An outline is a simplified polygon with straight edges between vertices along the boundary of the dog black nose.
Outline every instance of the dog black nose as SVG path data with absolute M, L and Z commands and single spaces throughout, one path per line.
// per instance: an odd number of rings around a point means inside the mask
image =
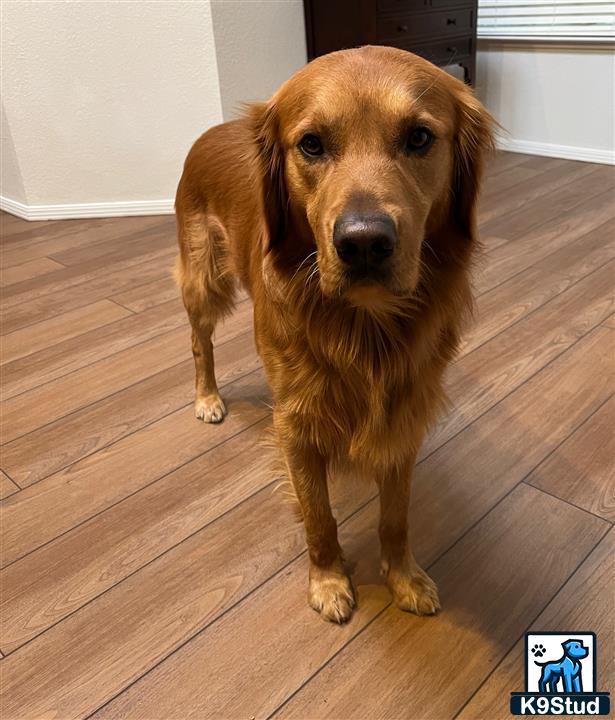
M 350 266 L 375 266 L 380 264 L 393 253 L 397 240 L 396 228 L 392 218 L 385 214 L 369 215 L 346 214 L 338 217 L 335 223 L 333 233 L 333 244 L 340 259 Z

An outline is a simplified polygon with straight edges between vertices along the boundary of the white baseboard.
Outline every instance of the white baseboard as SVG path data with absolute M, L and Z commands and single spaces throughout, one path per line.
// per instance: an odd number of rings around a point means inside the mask
M 174 199 L 139 201 L 123 201 L 99 203 L 88 203 L 41 205 L 28 205 L 0 195 L 0 209 L 26 220 L 43 220 L 137 216 L 174 214 Z
M 497 141 L 498 148 L 503 150 L 528 154 L 596 163 L 615 165 L 615 152 L 613 151 L 589 148 L 545 143 L 521 140 L 508 137 L 500 137 Z

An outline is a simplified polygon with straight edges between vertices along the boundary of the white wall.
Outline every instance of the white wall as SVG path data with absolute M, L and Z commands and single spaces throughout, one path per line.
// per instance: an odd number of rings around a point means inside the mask
M 212 13 L 224 119 L 235 117 L 241 110 L 241 104 L 248 101 L 267 99 L 281 83 L 307 62 L 307 57 L 302 0 L 260 0 L 254 3 L 247 0 L 212 0 Z
M 2 103 L 1 113 L 0 138 L 0 152 L 1 166 L 0 185 L 1 189 L 0 194 L 5 195 L 11 198 L 16 202 L 22 204 L 26 202 L 25 190 L 17 157 L 14 143 L 6 116 L 5 112 L 4 103 Z
M 2 1 L 2 173 L 0 193 L 2 208 L 28 218 L 79 217 L 172 212 L 174 193 L 186 153 L 194 140 L 207 128 L 237 114 L 241 102 L 264 99 L 307 60 L 302 0 L 103 0 Z
M 169 208 L 189 145 L 206 128 L 223 120 L 210 5 L 209 0 L 196 2 L 169 1 L 85 2 L 2 2 L 2 73 L 3 117 L 2 148 L 2 195 L 29 206 L 55 206 L 103 203 L 101 214 L 114 214 L 109 208 L 118 202 L 135 201 L 136 212 L 158 211 L 161 202 Z M 81 214 L 78 208 L 65 208 L 64 214 Z
M 477 92 L 487 107 L 509 133 L 501 138 L 501 146 L 516 151 L 597 162 L 615 162 L 615 58 L 612 46 L 588 45 L 579 44 L 571 45 L 518 42 L 502 42 L 482 40 L 478 44 L 477 67 Z

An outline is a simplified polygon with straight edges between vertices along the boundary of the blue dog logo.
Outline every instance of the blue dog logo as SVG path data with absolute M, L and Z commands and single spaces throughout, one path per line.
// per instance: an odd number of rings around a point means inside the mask
M 542 631 L 536 630 L 525 633 L 525 691 L 511 691 L 510 709 L 511 715 L 563 715 L 567 716 L 608 715 L 610 711 L 610 693 L 596 691 L 597 677 L 596 662 L 597 654 L 595 632 L 574 630 L 562 631 Z
M 582 672 L 582 666 L 581 661 L 588 656 L 589 650 L 584 646 L 582 641 L 577 639 L 569 639 L 562 643 L 563 654 L 560 660 L 544 662 L 534 661 L 536 665 L 541 666 L 542 670 L 539 682 L 539 693 L 583 693 Z M 531 652 L 536 656 L 540 656 L 545 653 L 543 646 L 535 646 Z M 557 688 L 561 680 L 561 688 Z

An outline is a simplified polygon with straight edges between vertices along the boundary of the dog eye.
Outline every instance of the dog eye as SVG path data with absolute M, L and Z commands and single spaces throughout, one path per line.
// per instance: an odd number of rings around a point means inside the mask
M 304 154 L 310 157 L 317 157 L 322 155 L 324 151 L 321 141 L 316 135 L 308 134 L 301 139 L 299 146 Z
M 410 153 L 427 149 L 432 144 L 434 137 L 430 130 L 424 127 L 420 127 L 411 129 L 408 135 L 406 145 L 406 152 Z

